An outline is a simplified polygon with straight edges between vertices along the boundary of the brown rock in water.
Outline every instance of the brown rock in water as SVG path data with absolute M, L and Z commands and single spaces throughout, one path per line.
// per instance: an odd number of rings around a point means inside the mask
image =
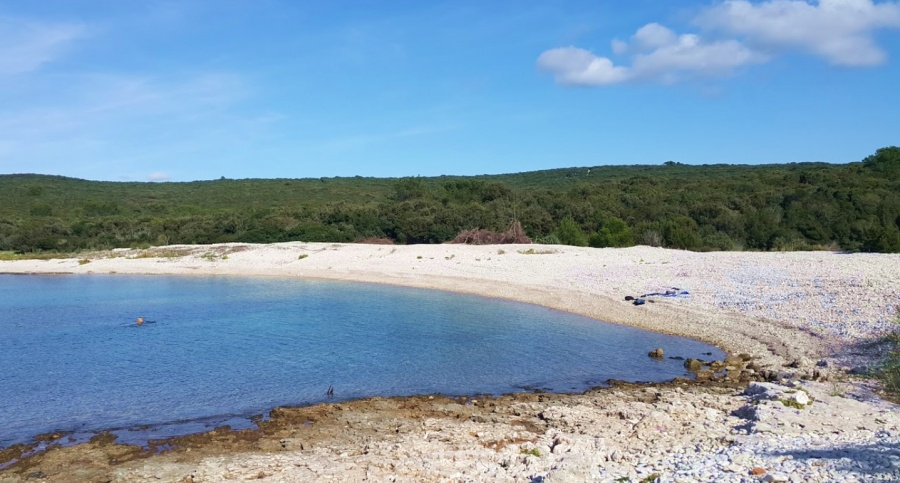
M 685 368 L 690 371 L 697 371 L 701 369 L 703 365 L 703 362 L 697 359 L 689 358 L 685 360 L 684 365 Z
M 664 357 L 664 352 L 662 348 L 656 348 L 648 353 L 648 356 L 652 358 L 656 358 L 660 359 Z

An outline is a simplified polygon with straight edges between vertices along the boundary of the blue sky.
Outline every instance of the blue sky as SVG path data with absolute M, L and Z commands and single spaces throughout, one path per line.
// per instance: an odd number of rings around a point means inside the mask
M 856 162 L 881 147 L 900 144 L 900 2 L 864 0 L 671 1 L 631 0 L 486 1 L 196 0 L 122 2 L 118 0 L 43 0 L 0 3 L 0 173 L 44 173 L 99 180 L 169 181 L 228 178 L 469 175 L 610 164 L 657 164 L 670 160 L 691 164 L 813 161 Z

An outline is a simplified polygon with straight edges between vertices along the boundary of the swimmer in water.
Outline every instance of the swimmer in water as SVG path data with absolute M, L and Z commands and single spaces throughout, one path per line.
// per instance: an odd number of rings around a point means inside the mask
M 136 325 L 139 326 L 143 325 L 144 323 L 144 318 L 142 317 L 138 317 L 136 320 Z

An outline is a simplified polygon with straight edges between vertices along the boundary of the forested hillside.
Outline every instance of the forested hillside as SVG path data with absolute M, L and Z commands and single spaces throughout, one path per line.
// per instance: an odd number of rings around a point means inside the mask
M 398 179 L 346 178 L 205 181 L 182 183 L 136 183 L 100 182 L 41 175 L 0 175 L 0 251 L 61 251 L 184 243 L 312 241 L 348 242 L 379 238 L 405 243 L 445 243 L 461 231 L 475 228 L 502 231 L 517 219 L 534 241 L 603 247 L 645 244 L 696 250 L 787 250 L 828 248 L 855 251 L 900 252 L 900 147 L 883 148 L 860 162 L 838 165 L 815 163 L 750 166 L 720 165 L 691 166 L 670 162 L 660 166 L 609 166 L 562 169 L 494 176 L 409 178 Z

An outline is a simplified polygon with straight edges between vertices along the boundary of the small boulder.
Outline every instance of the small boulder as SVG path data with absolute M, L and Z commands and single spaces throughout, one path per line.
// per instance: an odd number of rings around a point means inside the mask
M 708 381 L 714 379 L 715 375 L 715 372 L 711 370 L 700 370 L 696 372 L 696 381 Z
M 703 362 L 697 359 L 689 358 L 685 360 L 684 365 L 685 368 L 690 371 L 697 371 L 701 369 L 703 365 Z
M 779 372 L 772 370 L 763 370 L 761 374 L 762 379 L 768 382 L 776 382 L 779 378 Z
M 664 356 L 664 352 L 662 348 L 658 348 L 651 350 L 648 354 L 649 357 L 653 358 L 662 359 Z

